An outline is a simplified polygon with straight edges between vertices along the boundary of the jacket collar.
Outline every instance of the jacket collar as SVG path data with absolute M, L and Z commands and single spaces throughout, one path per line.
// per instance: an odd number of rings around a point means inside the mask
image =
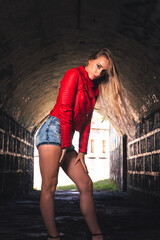
M 92 87 L 94 86 L 92 80 L 89 78 L 88 73 L 84 67 L 83 65 L 79 67 L 79 68 L 81 72 L 85 78 L 87 80 L 88 80 L 89 85 Z

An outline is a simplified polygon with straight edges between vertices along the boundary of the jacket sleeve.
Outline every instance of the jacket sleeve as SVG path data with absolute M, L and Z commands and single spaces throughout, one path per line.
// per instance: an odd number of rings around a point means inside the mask
M 79 152 L 83 152 L 83 153 L 87 154 L 87 149 L 89 137 L 91 125 L 91 121 L 93 113 L 93 109 L 88 117 L 87 116 L 83 126 L 81 133 L 80 131 L 79 146 Z M 99 94 L 99 86 L 97 86 L 97 87 L 94 92 L 95 92 L 95 97 L 97 100 L 97 98 Z
M 87 116 L 83 125 L 83 127 L 80 133 L 79 144 L 79 152 L 83 152 L 83 153 L 87 154 L 87 150 L 89 135 L 90 133 L 91 121 L 93 113 L 93 111 L 89 114 L 88 118 Z
M 79 76 L 79 72 L 75 69 L 69 69 L 71 70 L 67 71 L 63 78 L 61 82 L 61 86 L 59 92 L 59 96 L 58 96 L 60 104 L 60 117 L 61 133 L 62 141 L 61 148 L 65 148 L 70 146 L 71 145 L 72 137 L 72 130 L 73 114 L 73 110 L 75 98 L 77 90 L 78 80 Z

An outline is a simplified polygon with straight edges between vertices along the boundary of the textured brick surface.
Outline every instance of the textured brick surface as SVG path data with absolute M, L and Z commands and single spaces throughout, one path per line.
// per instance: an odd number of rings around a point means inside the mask
M 159 132 L 155 134 L 155 150 L 160 150 L 160 132 Z
M 129 143 L 128 168 L 128 188 L 129 192 L 138 197 L 148 199 L 153 198 L 153 199 L 160 195 L 160 181 L 159 183 L 160 177 L 160 133 L 159 129 L 160 123 L 160 112 L 155 112 L 157 113 L 153 114 L 145 120 L 143 120 L 143 124 L 141 123 L 137 124 L 136 138 L 133 143 Z M 145 135 L 144 132 L 144 127 L 145 129 Z
M 151 155 L 147 155 L 149 156 L 145 156 L 145 171 L 148 172 L 149 171 L 150 173 L 151 169 Z
M 132 170 L 134 171 L 136 169 L 138 171 L 143 171 L 143 157 L 138 157 L 136 160 L 136 168 Z
M 160 163 L 159 165 L 160 161 L 160 154 L 154 154 L 152 157 L 152 171 L 155 172 L 159 172 L 160 170 Z
M 150 135 L 152 136 L 147 137 L 147 152 L 150 152 L 154 150 L 154 135 Z
M 0 176 L 2 179 L 0 189 L 0 197 L 5 197 L 14 196 L 18 194 L 23 194 L 27 193 L 31 191 L 33 187 L 33 139 L 31 136 L 29 131 L 24 128 L 18 123 L 6 114 L 5 112 L 1 110 L 1 114 L 0 121 L 2 120 L 0 126 L 4 128 L 0 128 Z M 27 134 L 27 139 L 26 137 Z

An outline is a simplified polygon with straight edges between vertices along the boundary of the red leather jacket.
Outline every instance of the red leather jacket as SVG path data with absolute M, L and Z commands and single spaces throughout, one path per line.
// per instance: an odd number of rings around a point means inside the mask
M 79 146 L 79 152 L 87 153 L 87 148 L 90 129 L 91 121 L 93 110 L 95 103 L 96 98 L 98 95 L 99 87 L 95 91 L 93 88 L 94 86 L 92 80 L 88 76 L 87 72 L 83 66 L 79 66 L 81 67 L 71 69 L 67 71 L 63 78 L 61 82 L 61 86 L 59 90 L 59 93 L 56 104 L 50 113 L 50 115 L 57 117 L 60 121 L 61 130 L 62 142 L 61 148 L 65 148 L 70 146 L 72 141 L 72 130 L 80 131 Z

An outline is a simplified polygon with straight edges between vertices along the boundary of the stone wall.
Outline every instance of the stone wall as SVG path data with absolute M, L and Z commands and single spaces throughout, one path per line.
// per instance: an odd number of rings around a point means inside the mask
M 156 200 L 160 201 L 160 111 L 149 116 L 140 123 L 137 126 L 136 138 L 128 144 L 128 193 L 135 195 L 139 198 L 146 199 L 154 201 Z
M 127 151 L 126 147 L 127 141 L 126 135 L 123 136 L 118 133 L 114 128 L 112 125 L 110 128 L 110 176 L 111 180 L 114 180 L 119 189 L 125 191 L 127 190 Z
M 33 138 L 28 130 L 23 127 L 11 117 L 5 113 L 1 108 L 0 111 L 0 198 L 5 197 L 11 197 L 16 195 L 20 195 L 28 193 L 33 189 L 33 148 L 34 150 L 33 143 Z

